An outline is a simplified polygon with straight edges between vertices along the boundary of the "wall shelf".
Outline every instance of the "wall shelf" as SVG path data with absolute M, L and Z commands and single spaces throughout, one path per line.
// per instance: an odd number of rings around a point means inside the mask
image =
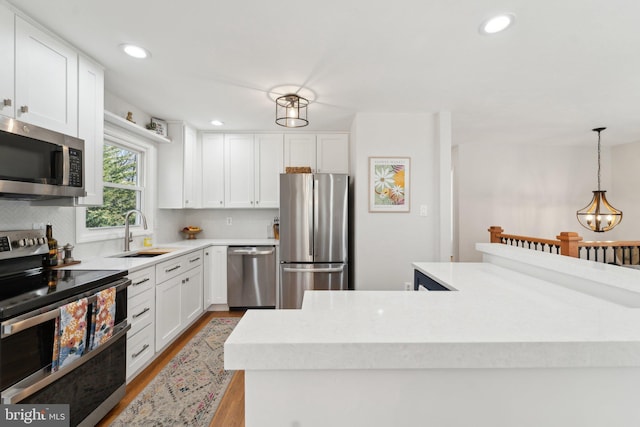
M 155 142 L 166 144 L 167 143 L 171 143 L 170 139 L 140 126 L 114 114 L 110 112 L 105 110 L 104 115 L 105 121 L 113 124 L 149 139 Z

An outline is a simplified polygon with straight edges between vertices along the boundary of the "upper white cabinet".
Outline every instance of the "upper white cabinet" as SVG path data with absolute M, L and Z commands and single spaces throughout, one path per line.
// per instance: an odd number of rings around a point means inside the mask
M 78 134 L 78 54 L 71 48 L 25 21 L 20 16 L 15 16 L 15 117 L 19 120 L 74 136 Z
M 312 134 L 286 134 L 284 137 L 284 167 L 304 167 L 309 166 L 314 173 L 316 170 L 316 135 Z
M 15 44 L 14 31 L 14 13 L 0 5 L 0 115 L 11 117 L 15 117 L 14 70 L 14 48 Z
M 349 173 L 349 155 L 348 134 L 285 134 L 284 159 L 284 167 L 302 167 L 307 166 L 311 167 L 312 172 L 323 173 Z
M 224 134 L 204 133 L 201 135 L 202 153 L 202 208 L 222 208 L 225 206 L 224 195 L 225 190 L 224 145 Z
M 226 134 L 224 138 L 225 174 L 225 208 L 277 208 L 279 204 L 279 175 L 282 171 L 283 141 L 283 134 Z
M 340 173 L 349 174 L 349 155 L 348 134 L 318 134 L 316 137 L 316 171 L 319 173 Z
M 102 67 L 86 58 L 80 56 L 78 63 L 78 137 L 84 140 L 85 144 L 84 158 L 85 164 L 85 188 L 87 196 L 78 199 L 78 205 L 103 205 L 103 158 L 104 136 L 104 72 Z
M 158 153 L 158 189 L 158 207 L 163 208 L 200 208 L 202 203 L 202 168 L 201 147 L 195 130 L 183 123 L 168 123 L 168 134 L 172 141 L 168 144 L 160 145 Z

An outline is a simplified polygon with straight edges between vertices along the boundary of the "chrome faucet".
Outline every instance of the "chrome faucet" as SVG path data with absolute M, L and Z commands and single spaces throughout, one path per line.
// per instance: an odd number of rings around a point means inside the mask
M 146 231 L 147 227 L 147 223 L 146 218 L 141 211 L 137 209 L 133 209 L 125 213 L 125 224 L 124 247 L 124 251 L 126 252 L 130 251 L 130 244 L 133 240 L 131 233 L 129 231 L 129 225 L 130 227 L 129 220 L 131 214 L 135 213 L 139 213 L 140 217 L 142 218 L 143 226 Z

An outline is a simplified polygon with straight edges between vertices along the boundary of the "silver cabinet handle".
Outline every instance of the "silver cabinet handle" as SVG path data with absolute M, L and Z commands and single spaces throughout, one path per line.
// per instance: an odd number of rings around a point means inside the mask
M 151 279 L 149 278 L 145 278 L 137 282 L 132 283 L 132 286 L 137 286 L 149 281 Z
M 140 351 L 136 353 L 132 354 L 132 358 L 136 358 L 137 357 L 141 354 L 147 349 L 149 348 L 149 344 L 144 344 L 144 345 Z
M 146 307 L 144 310 L 139 313 L 132 315 L 132 318 L 137 318 L 143 315 L 147 312 L 151 310 L 150 309 L 149 307 Z
M 176 270 L 182 267 L 179 265 L 176 266 L 168 269 L 165 269 L 165 272 L 168 273 Z
M 193 259 L 190 259 L 189 261 L 190 263 L 195 262 L 201 259 L 200 258 L 199 256 Z
M 20 112 L 23 113 L 28 113 L 29 111 L 29 107 L 25 105 L 26 106 L 21 106 L 20 108 Z
M 287 267 L 283 268 L 284 273 L 285 272 L 295 272 L 308 273 L 323 272 L 330 273 L 339 272 L 343 272 L 344 268 L 344 266 L 339 266 L 341 267 L 325 268 L 314 268 L 310 269 L 300 268 L 291 268 Z
M 3 101 L 3 105 L 4 107 L 8 107 L 12 106 L 12 100 L 10 99 L 4 99 Z

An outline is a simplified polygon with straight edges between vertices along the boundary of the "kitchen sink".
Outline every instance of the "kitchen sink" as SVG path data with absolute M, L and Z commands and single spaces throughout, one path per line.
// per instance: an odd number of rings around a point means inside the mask
M 110 257 L 117 258 L 149 258 L 158 256 L 166 254 L 178 250 L 175 248 L 154 248 L 148 249 L 139 250 L 136 252 L 128 252 L 114 255 Z

